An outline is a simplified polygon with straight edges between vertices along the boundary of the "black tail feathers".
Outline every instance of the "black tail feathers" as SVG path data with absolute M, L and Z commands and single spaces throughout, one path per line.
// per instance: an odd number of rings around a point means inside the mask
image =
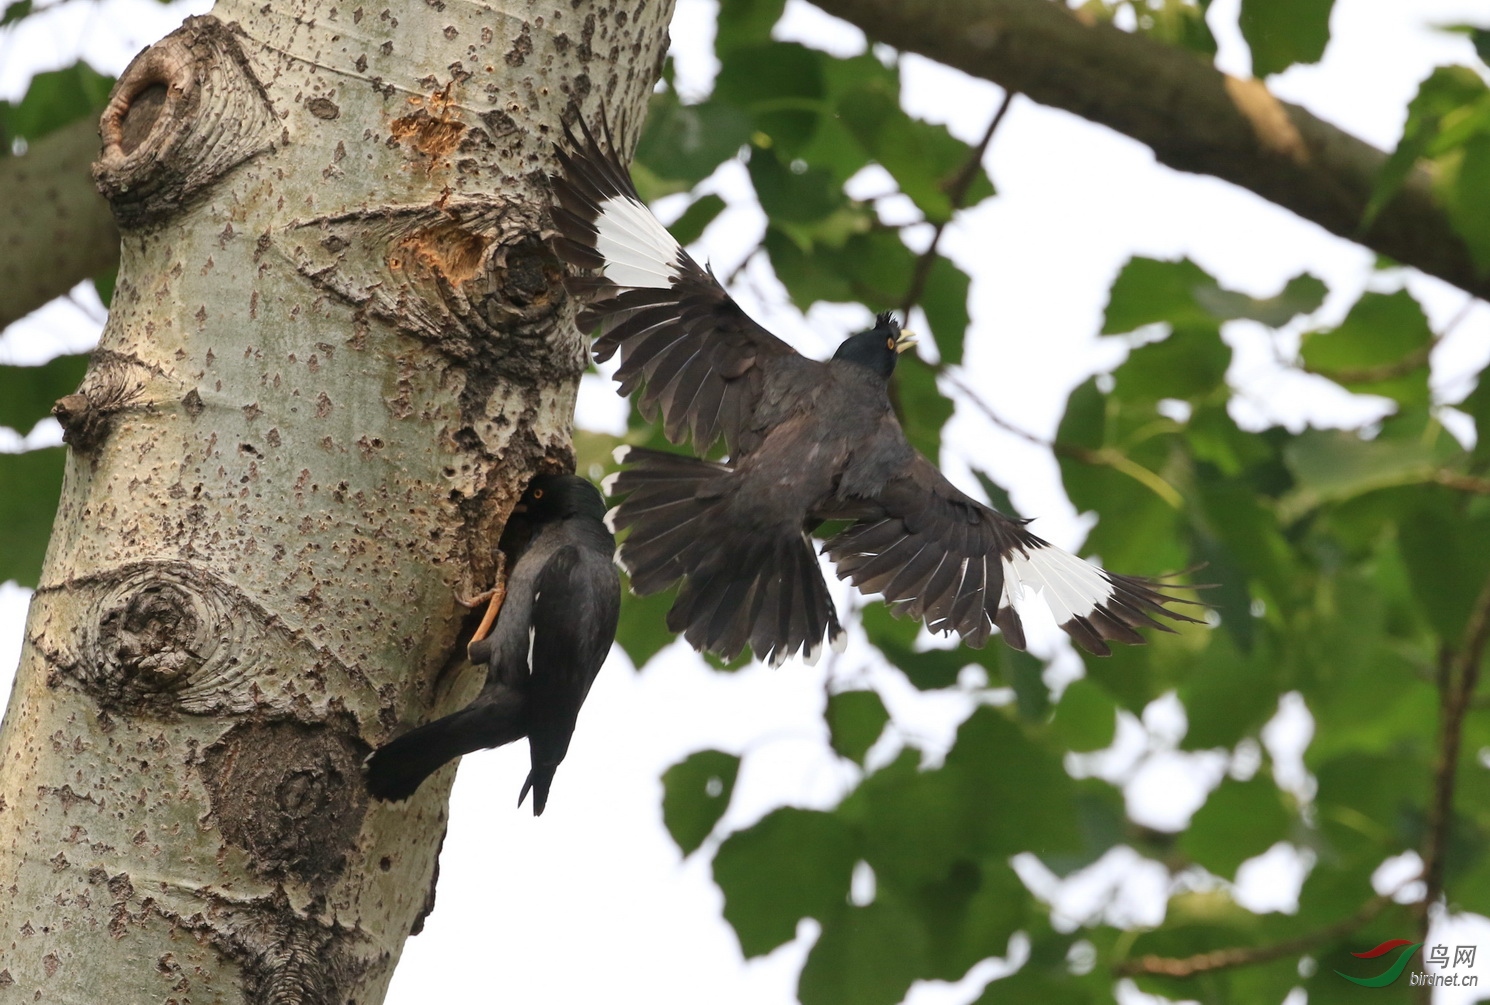
M 821 651 L 825 634 L 836 649 L 844 637 L 811 543 L 801 528 L 793 525 L 741 527 L 741 521 L 750 517 L 733 504 L 734 472 L 725 465 L 655 451 L 632 449 L 623 458 L 634 465 L 616 475 L 606 491 L 627 496 L 611 515 L 612 530 L 631 529 L 618 554 L 638 594 L 656 593 L 682 578 L 684 582 L 666 621 L 670 630 L 682 633 L 695 649 L 711 651 L 730 661 L 749 644 L 757 657 L 777 665 L 799 650 L 813 663 Z
M 533 806 L 533 816 L 540 816 L 544 811 L 550 790 L 558 764 L 534 764 L 527 777 L 519 796 L 518 805 L 522 805 L 531 789 L 534 797 Z
M 476 750 L 510 743 L 526 735 L 522 718 L 522 697 L 505 689 L 491 698 L 484 698 L 465 709 L 416 728 L 379 747 L 365 760 L 366 785 L 373 796 L 388 801 L 409 799 L 429 775 L 454 758 Z

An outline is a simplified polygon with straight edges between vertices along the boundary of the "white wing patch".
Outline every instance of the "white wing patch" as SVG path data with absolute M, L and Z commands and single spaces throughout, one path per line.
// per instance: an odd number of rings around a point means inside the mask
M 673 285 L 680 248 L 676 241 L 645 206 L 626 196 L 613 196 L 600 204 L 600 213 L 595 222 L 597 233 L 594 247 L 604 260 L 602 271 L 606 279 L 622 288 L 667 288 Z
M 1100 568 L 1059 548 L 1048 546 L 1029 548 L 1028 553 L 1016 548 L 1002 558 L 1005 581 L 1001 606 L 1017 599 L 1027 591 L 1036 594 L 1049 609 L 1057 624 L 1064 625 L 1076 616 L 1089 617 L 1095 609 L 1111 597 L 1114 589 Z
M 530 674 L 533 669 L 534 650 L 536 635 L 536 629 L 530 626 L 528 633 L 529 635 L 529 645 L 527 659 L 527 664 Z

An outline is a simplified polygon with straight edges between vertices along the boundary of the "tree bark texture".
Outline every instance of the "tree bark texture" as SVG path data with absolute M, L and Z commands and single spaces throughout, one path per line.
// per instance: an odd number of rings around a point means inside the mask
M 102 120 L 104 149 L 94 173 L 123 231 L 122 264 L 111 316 L 84 384 L 60 412 L 71 449 L 60 508 L 0 741 L 0 1001 L 378 1003 L 405 940 L 432 906 L 450 768 L 402 805 L 369 802 L 359 765 L 374 744 L 469 699 L 481 674 L 464 663 L 457 592 L 489 586 L 498 532 L 530 472 L 569 461 L 572 406 L 585 351 L 547 243 L 545 176 L 561 116 L 597 118 L 603 100 L 613 120 L 637 123 L 665 50 L 669 0 L 346 3 L 337 0 L 227 0 L 140 55 L 122 77 Z
M 23 156 L 0 157 L 0 276 L 0 329 L 66 292 L 78 282 L 116 266 L 119 254 L 119 232 L 105 202 L 100 199 L 86 167 L 99 151 L 97 122 L 80 121 L 39 139 Z
M 1054 0 L 813 0 L 818 7 L 861 28 L 869 37 L 925 56 L 1120 132 L 1149 146 L 1161 163 L 1181 171 L 1212 175 L 1246 189 L 1334 233 L 1484 298 L 1490 297 L 1490 277 L 1479 270 L 1432 192 L 1432 179 L 1425 169 L 1414 170 L 1396 197 L 1365 227 L 1364 213 L 1387 154 L 1295 106 L 1279 100 L 1259 81 L 1228 76 L 1193 54 L 1083 15 Z

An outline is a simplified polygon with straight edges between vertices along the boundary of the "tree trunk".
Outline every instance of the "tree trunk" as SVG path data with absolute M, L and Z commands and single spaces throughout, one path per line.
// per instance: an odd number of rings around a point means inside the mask
M 494 540 L 529 473 L 569 461 L 572 402 L 585 355 L 545 235 L 545 174 L 562 114 L 636 122 L 659 68 L 672 4 L 641 0 L 354 6 L 310 0 L 226 1 L 136 57 L 103 115 L 104 152 L 94 171 L 123 231 L 121 270 L 111 316 L 82 389 L 59 407 L 72 453 L 0 747 L 0 998 L 85 1002 L 378 1003 L 406 938 L 431 908 L 451 770 L 440 773 L 407 804 L 370 803 L 359 768 L 371 746 L 472 696 L 481 674 L 463 663 L 458 592 L 490 585 Z

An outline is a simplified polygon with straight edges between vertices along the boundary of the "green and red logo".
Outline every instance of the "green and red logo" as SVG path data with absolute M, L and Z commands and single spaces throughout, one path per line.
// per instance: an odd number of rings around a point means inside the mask
M 1357 977 L 1335 970 L 1338 975 L 1360 986 L 1376 988 L 1388 986 L 1399 978 L 1411 959 L 1413 954 L 1423 943 L 1414 943 L 1407 939 L 1395 939 L 1384 942 L 1369 950 L 1351 954 L 1360 959 L 1377 959 L 1403 946 L 1407 946 L 1387 970 L 1373 977 Z

